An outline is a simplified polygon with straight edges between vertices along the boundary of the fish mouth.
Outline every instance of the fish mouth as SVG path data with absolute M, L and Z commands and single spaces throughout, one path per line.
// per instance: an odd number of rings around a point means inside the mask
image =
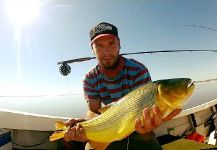
M 190 97 L 192 95 L 195 88 L 195 83 L 194 85 L 195 81 L 192 82 L 192 80 L 190 80 L 187 86 L 187 97 Z
M 195 81 L 190 80 L 187 87 L 188 90 L 193 90 L 195 87 L 195 83 L 194 85 Z

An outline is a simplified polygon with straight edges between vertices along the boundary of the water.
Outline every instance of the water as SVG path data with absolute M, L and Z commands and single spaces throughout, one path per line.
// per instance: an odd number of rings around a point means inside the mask
M 195 84 L 196 86 L 195 85 L 195 90 L 192 96 L 189 100 L 187 104 L 183 107 L 183 109 L 187 109 L 200 105 L 204 103 L 206 103 L 215 99 L 217 100 L 217 82 L 215 81 L 210 81 L 212 82 L 199 83 Z
M 66 117 L 83 117 L 85 114 L 87 110 L 87 104 L 85 100 L 83 99 L 82 95 L 70 95 L 68 96 L 53 96 L 25 97 L 0 97 L 0 108 L 5 109 L 14 110 L 18 111 L 31 113 L 38 114 L 53 116 Z
M 0 109 L 6 109 L 37 114 L 47 115 L 51 116 L 68 117 L 84 117 L 86 113 L 87 109 L 87 104 L 83 97 L 83 95 L 70 95 L 66 96 L 49 96 L 27 97 L 0 97 Z M 186 109 L 194 107 L 210 101 L 216 99 L 217 99 L 217 81 L 212 81 L 214 82 L 198 83 L 197 82 L 196 87 L 194 92 L 192 96 L 187 103 L 182 109 Z

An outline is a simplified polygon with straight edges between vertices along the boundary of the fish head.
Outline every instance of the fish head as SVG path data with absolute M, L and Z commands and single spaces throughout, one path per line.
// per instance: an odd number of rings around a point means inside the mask
M 160 110 L 164 110 L 169 107 L 169 108 L 173 110 L 179 108 L 180 108 L 185 104 L 188 99 L 192 94 L 194 90 L 195 86 L 192 82 L 192 80 L 188 78 L 177 78 L 173 79 L 157 80 L 158 86 L 158 105 L 160 109 Z

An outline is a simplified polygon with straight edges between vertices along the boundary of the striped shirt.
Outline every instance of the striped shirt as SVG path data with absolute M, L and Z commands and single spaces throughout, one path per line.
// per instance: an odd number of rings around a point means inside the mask
M 106 105 L 115 101 L 116 101 L 131 91 L 144 84 L 150 81 L 151 81 L 151 79 L 150 74 L 148 70 L 144 65 L 133 59 L 124 58 L 124 65 L 122 71 L 113 79 L 112 80 L 107 78 L 106 77 L 99 69 L 98 65 L 86 74 L 84 79 L 83 81 L 83 85 L 84 95 L 86 100 L 97 99 L 101 101 L 102 103 Z

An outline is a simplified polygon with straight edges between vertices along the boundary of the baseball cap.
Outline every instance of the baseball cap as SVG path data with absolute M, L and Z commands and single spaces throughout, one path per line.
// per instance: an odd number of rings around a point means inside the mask
M 116 27 L 113 25 L 109 23 L 103 22 L 100 23 L 96 25 L 92 28 L 91 27 L 90 33 L 90 37 L 91 43 L 100 37 L 109 35 L 113 35 L 117 37 L 118 38 L 119 38 L 118 35 L 118 31 L 117 27 Z

